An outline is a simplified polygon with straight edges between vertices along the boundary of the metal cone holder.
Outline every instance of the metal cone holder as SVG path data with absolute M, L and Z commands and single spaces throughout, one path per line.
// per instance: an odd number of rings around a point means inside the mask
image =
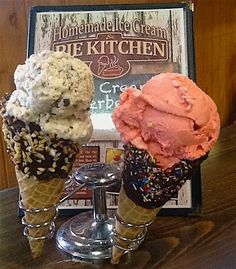
M 72 256 L 90 260 L 111 258 L 112 254 L 112 247 L 115 246 L 127 253 L 137 249 L 144 240 L 146 235 L 147 229 L 155 220 L 154 219 L 144 224 L 139 225 L 125 222 L 113 211 L 107 211 L 106 200 L 106 188 L 118 183 L 121 179 L 121 170 L 115 165 L 104 163 L 93 163 L 81 167 L 65 182 L 65 189 L 75 182 L 79 185 L 70 193 L 59 201 L 59 203 L 47 208 L 26 208 L 23 204 L 21 199 L 18 206 L 25 212 L 32 214 L 36 214 L 52 210 L 56 211 L 51 221 L 34 224 L 28 224 L 24 216 L 21 222 L 25 227 L 23 233 L 27 238 L 35 240 L 44 240 L 52 238 L 55 232 L 55 221 L 58 215 L 58 206 L 67 199 L 82 188 L 87 187 L 93 189 L 93 212 L 84 212 L 72 218 L 61 226 L 58 231 L 56 237 L 57 244 L 59 248 Z M 135 239 L 130 239 L 119 234 L 115 229 L 115 221 L 117 221 L 123 226 L 129 228 L 140 228 L 140 232 Z M 49 226 L 49 232 L 43 236 L 30 236 L 29 231 L 30 227 L 35 229 Z
M 139 228 L 140 230 L 139 234 L 133 239 L 123 236 L 118 233 L 114 227 L 113 231 L 112 236 L 113 245 L 124 252 L 124 253 L 128 253 L 137 249 L 144 240 L 146 235 L 148 226 L 149 226 L 157 219 L 155 218 L 148 222 L 144 224 L 134 224 L 123 221 L 118 214 L 115 214 L 115 218 L 117 222 L 118 222 L 123 226 L 128 229 L 131 228 Z
M 19 202 L 19 208 L 23 210 L 25 213 L 32 214 L 38 214 L 44 212 L 52 211 L 56 212 L 52 215 L 54 215 L 50 221 L 32 224 L 28 223 L 25 218 L 25 216 L 22 217 L 21 222 L 25 227 L 23 231 L 23 235 L 25 235 L 28 239 L 35 240 L 42 240 L 51 239 L 53 236 L 55 232 L 55 221 L 58 215 L 58 205 L 64 201 L 80 189 L 84 187 L 85 184 L 81 184 L 83 185 L 78 186 L 73 192 L 62 198 L 59 203 L 46 208 L 26 208 L 23 203 L 21 199 Z M 38 229 L 42 227 L 48 227 L 48 233 L 43 236 L 33 236 L 29 235 L 29 228 Z M 69 187 L 73 182 L 73 178 L 69 176 L 69 178 L 65 183 L 65 189 Z
M 23 201 L 19 201 L 19 208 L 26 212 L 30 214 L 37 214 L 43 212 L 47 212 L 53 210 L 55 211 L 55 214 L 52 220 L 48 222 L 44 222 L 36 224 L 28 224 L 24 216 L 21 221 L 21 223 L 26 226 L 25 227 L 23 231 L 23 233 L 27 238 L 35 240 L 44 240 L 52 238 L 54 234 L 55 230 L 55 224 L 54 222 L 57 216 L 58 212 L 57 207 L 53 205 L 53 206 L 46 208 L 37 209 L 33 208 L 25 208 L 22 202 Z M 47 226 L 49 227 L 49 231 L 46 235 L 42 236 L 30 236 L 29 234 L 29 230 L 30 228 L 34 228 L 37 229 L 42 227 L 46 227 Z
M 57 233 L 56 239 L 58 247 L 65 252 L 75 257 L 90 260 L 106 259 L 111 257 L 113 244 L 111 235 L 112 233 L 115 221 L 113 211 L 107 211 L 106 198 L 106 188 L 118 183 L 121 178 L 121 171 L 116 165 L 105 163 L 94 163 L 90 164 L 87 164 L 79 168 L 73 175 L 75 181 L 79 184 L 85 185 L 93 191 L 93 212 L 89 211 L 81 213 L 64 223 L 59 229 Z

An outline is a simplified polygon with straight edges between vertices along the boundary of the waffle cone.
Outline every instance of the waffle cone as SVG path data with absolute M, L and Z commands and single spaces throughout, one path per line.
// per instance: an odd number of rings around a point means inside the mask
M 65 180 L 66 180 L 74 162 L 75 156 L 78 150 L 78 145 L 72 142 L 57 138 L 55 134 L 44 134 L 40 127 L 35 124 L 27 124 L 11 117 L 5 117 L 4 108 L 2 111 L 3 123 L 2 128 L 9 153 L 15 165 L 15 169 L 21 196 L 23 204 L 26 209 L 30 209 L 53 208 L 45 212 L 33 213 L 25 212 L 25 222 L 28 224 L 42 224 L 46 222 L 51 222 L 55 215 L 55 208 L 52 206 L 59 202 L 62 193 L 64 189 Z M 30 237 L 38 237 L 47 236 L 51 225 L 35 228 L 28 227 L 29 242 L 33 259 L 42 256 L 45 239 L 34 239 Z
M 35 208 L 33 209 L 41 208 L 50 207 L 59 202 L 62 192 L 63 192 L 65 180 L 58 178 L 47 180 L 36 180 L 32 177 L 29 177 L 20 171 L 21 170 L 16 169 L 16 174 L 21 195 L 23 204 L 25 208 Z M 31 237 L 39 237 L 47 235 L 49 231 L 49 225 L 44 227 L 34 228 L 28 228 L 28 232 L 30 237 L 28 238 L 33 258 L 37 258 L 43 254 L 43 249 L 45 240 L 39 240 L 29 238 Z M 46 212 L 32 213 L 25 212 L 25 219 L 28 224 L 40 224 L 46 222 L 50 222 L 54 218 L 55 214 L 55 209 L 51 208 L 53 209 Z
M 147 223 L 155 218 L 160 208 L 151 209 L 147 209 L 137 205 L 127 196 L 123 188 L 121 188 L 119 196 L 119 200 L 117 212 L 118 215 L 124 222 L 138 225 Z M 116 221 L 115 231 L 121 236 L 130 239 L 136 239 L 143 229 L 135 227 L 127 227 L 123 225 Z M 111 262 L 114 264 L 118 264 L 122 255 L 124 255 L 125 251 L 118 248 L 114 245 L 112 253 L 112 258 Z M 119 246 L 127 248 L 130 244 L 122 240 L 118 240 L 117 242 Z
M 170 167 L 172 168 L 164 169 L 157 164 L 155 159 L 145 150 L 139 149 L 130 144 L 124 145 L 124 167 L 122 176 L 123 184 L 120 194 L 117 212 L 118 216 L 126 223 L 137 224 L 144 224 L 154 219 L 156 215 L 163 205 L 174 196 L 187 180 L 192 178 L 194 173 L 206 156 L 200 158 L 195 160 L 182 160 Z M 113 252 L 112 263 L 119 263 L 120 258 L 125 252 L 118 247 L 127 248 L 130 243 L 121 238 L 135 239 L 139 238 L 142 231 L 142 228 L 132 227 L 128 227 L 121 224 L 117 219 L 115 228 L 118 235 L 115 239 L 116 243 Z M 118 239 L 120 234 L 120 239 Z

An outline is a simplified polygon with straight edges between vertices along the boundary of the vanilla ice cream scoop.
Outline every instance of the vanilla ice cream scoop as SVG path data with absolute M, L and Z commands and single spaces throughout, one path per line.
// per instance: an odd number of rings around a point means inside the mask
M 92 125 L 90 119 L 90 114 L 89 110 L 91 101 L 94 93 L 94 87 L 92 74 L 88 66 L 80 60 L 75 58 L 64 52 L 44 51 L 38 54 L 31 55 L 23 65 L 19 65 L 15 71 L 14 78 L 16 89 L 12 94 L 6 105 L 6 113 L 26 123 L 33 122 L 39 125 L 44 132 L 49 133 L 55 133 L 60 138 L 69 139 L 76 143 L 82 143 L 87 142 L 92 133 Z

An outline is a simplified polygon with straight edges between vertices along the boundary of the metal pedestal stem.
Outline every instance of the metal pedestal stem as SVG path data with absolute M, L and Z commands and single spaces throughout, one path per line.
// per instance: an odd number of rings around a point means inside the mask
M 106 187 L 107 187 L 115 183 L 120 176 L 120 171 L 115 167 L 110 164 L 96 163 L 82 167 L 79 170 L 75 180 L 80 183 L 85 183 L 85 185 L 93 189 L 93 212 L 90 211 L 82 213 L 74 217 L 62 225 L 58 230 L 56 238 L 58 247 L 70 255 L 84 259 L 90 260 L 111 258 L 112 250 L 112 240 L 111 235 L 114 227 L 115 221 L 113 217 L 115 212 L 113 210 L 107 211 L 106 198 Z
M 93 212 L 94 220 L 99 221 L 97 222 L 106 221 L 108 218 L 107 213 L 106 196 L 106 192 L 104 188 L 97 188 L 93 190 Z
M 101 188 L 93 189 L 93 200 L 94 210 L 82 213 L 74 217 L 62 225 L 58 230 L 56 238 L 58 247 L 69 254 L 73 256 L 85 259 L 103 259 L 110 258 L 112 249 L 111 233 L 114 226 L 113 211 L 109 211 L 107 214 L 106 202 L 105 189 Z

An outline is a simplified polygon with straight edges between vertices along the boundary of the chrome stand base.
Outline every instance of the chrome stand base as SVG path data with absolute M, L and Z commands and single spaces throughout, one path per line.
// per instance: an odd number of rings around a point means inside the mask
M 111 234 L 114 227 L 115 220 L 111 217 L 115 215 L 113 210 L 108 210 L 108 220 L 98 221 L 93 218 L 93 212 L 90 211 L 82 213 L 74 217 L 63 224 L 59 229 L 56 237 L 57 245 L 60 249 L 73 256 L 76 257 L 88 260 L 106 259 L 111 258 L 112 250 L 112 243 Z
M 114 226 L 115 220 L 110 216 L 114 216 L 115 211 L 107 211 L 106 200 L 106 188 L 115 184 L 116 184 L 121 177 L 121 170 L 114 165 L 106 163 L 92 163 L 80 167 L 74 174 L 74 179 L 77 183 L 85 185 L 93 190 L 93 212 L 84 212 L 72 218 L 61 226 L 57 233 L 56 239 L 58 247 L 67 253 L 75 257 L 88 260 L 98 260 L 111 258 L 113 245 L 111 236 Z

